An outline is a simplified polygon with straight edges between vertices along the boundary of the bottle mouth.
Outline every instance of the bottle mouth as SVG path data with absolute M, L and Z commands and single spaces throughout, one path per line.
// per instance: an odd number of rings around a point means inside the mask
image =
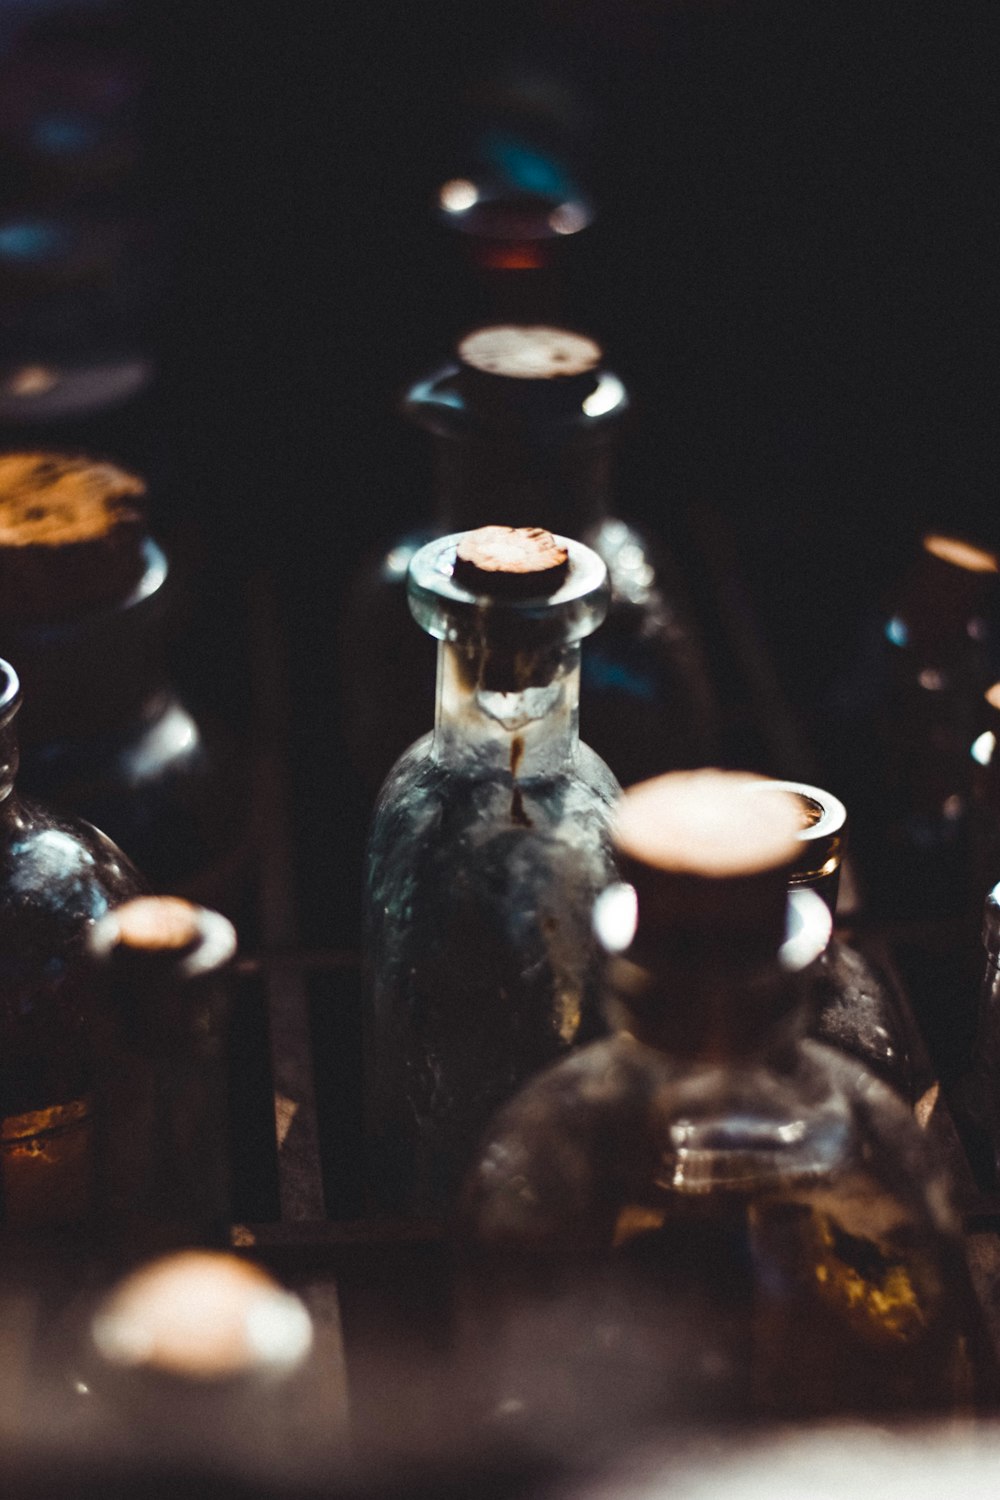
M 411 558 L 408 581 L 409 606 L 417 622 L 435 639 L 455 641 L 472 630 L 482 634 L 487 629 L 510 633 L 511 638 L 528 650 L 535 644 L 575 643 L 593 632 L 604 620 L 608 603 L 607 567 L 598 555 L 582 543 L 556 535 L 553 540 L 568 553 L 568 566 L 562 584 L 550 594 L 532 597 L 510 597 L 474 592 L 455 578 L 457 548 L 466 533 L 454 533 L 426 544 Z

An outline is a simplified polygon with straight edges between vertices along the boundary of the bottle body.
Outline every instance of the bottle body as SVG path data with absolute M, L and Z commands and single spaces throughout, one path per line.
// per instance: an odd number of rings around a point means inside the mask
M 946 1209 L 943 1183 L 906 1108 L 886 1088 L 826 1047 L 806 1040 L 768 1066 L 682 1068 L 655 1050 L 622 1035 L 586 1049 L 529 1086 L 494 1128 L 466 1194 L 467 1268 L 472 1324 L 499 1353 L 490 1395 L 550 1421 L 545 1377 L 567 1361 L 573 1376 L 547 1388 L 565 1405 L 555 1419 L 576 1429 L 599 1409 L 601 1391 L 611 1391 L 612 1419 L 627 1427 L 677 1418 L 778 1418 L 968 1407 L 978 1399 L 988 1364 L 957 1233 Z M 549 1343 L 533 1369 L 529 1351 L 544 1330 Z
M 366 942 L 373 990 L 367 1038 L 367 1130 L 372 1201 L 383 1212 L 437 1216 L 450 1203 L 487 1120 L 526 1079 L 579 1042 L 599 1033 L 598 959 L 589 921 L 593 900 L 614 876 L 608 824 L 617 785 L 605 766 L 582 744 L 575 765 L 550 778 L 521 782 L 507 770 L 476 777 L 442 767 L 433 756 L 433 736 L 425 736 L 404 756 L 388 779 L 376 811 L 367 856 Z
M 0 813 L 0 942 L 4 958 L 0 974 L 0 1116 L 2 1120 L 2 1178 L 0 1220 L 11 1228 L 30 1230 L 82 1222 L 91 1212 L 93 1189 L 93 1080 L 87 1044 L 92 992 L 81 962 L 87 929 L 107 911 L 144 888 L 135 870 L 111 841 L 80 820 L 59 817 L 11 794 Z
M 609 814 L 619 786 L 603 762 L 578 739 L 579 641 L 602 621 L 606 600 L 606 569 L 590 550 L 539 530 L 486 527 L 428 544 L 410 562 L 409 599 L 414 616 L 439 642 L 435 730 L 414 744 L 389 775 L 376 807 L 367 851 L 365 937 L 371 997 L 367 1019 L 366 1084 L 370 1192 L 373 1206 L 391 1213 L 435 1217 L 447 1213 L 485 1123 L 526 1078 L 597 1030 L 598 954 L 590 923 L 593 900 L 614 877 Z M 493 569 L 496 547 L 515 550 L 516 562 Z M 523 557 L 543 565 L 542 573 L 519 571 Z

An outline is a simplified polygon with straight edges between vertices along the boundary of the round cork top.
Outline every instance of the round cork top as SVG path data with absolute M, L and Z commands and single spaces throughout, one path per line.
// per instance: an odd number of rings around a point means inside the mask
M 167 896 L 148 896 L 137 898 L 117 908 L 114 915 L 117 926 L 117 946 L 138 952 L 179 952 L 192 946 L 200 937 L 201 927 L 199 908 L 180 898 Z
M 569 562 L 569 550 L 547 530 L 535 527 L 518 528 L 490 525 L 465 533 L 456 548 L 454 576 L 455 582 L 475 593 L 499 592 L 541 596 L 554 592 L 566 578 Z
M 598 366 L 602 358 L 602 348 L 590 338 L 567 330 L 548 326 L 497 325 L 478 329 L 461 340 L 457 352 L 463 364 L 485 374 L 515 379 L 543 382 L 588 374 Z
M 207 1384 L 275 1366 L 293 1367 L 307 1354 L 313 1336 L 305 1307 L 261 1268 L 228 1253 L 190 1250 L 172 1254 L 147 1264 L 124 1279 L 101 1306 L 91 1326 L 94 1342 L 101 1355 L 113 1365 L 145 1369 Z
M 146 485 L 140 478 L 108 463 L 51 453 L 37 452 L 0 455 L 0 545 L 5 548 L 35 546 L 59 547 L 106 538 L 124 521 L 133 521 L 140 515 L 133 502 L 146 494 Z
M 796 857 L 802 826 L 801 806 L 792 795 L 775 793 L 763 803 L 754 790 L 758 784 L 740 773 L 707 770 L 672 773 L 641 783 L 625 791 L 616 816 L 615 839 L 622 854 L 652 869 L 718 880 L 748 876 L 789 866 Z
M 932 556 L 952 566 L 974 573 L 998 573 L 998 560 L 995 554 L 987 550 L 976 546 L 960 538 L 939 534 L 929 534 L 923 537 L 922 545 L 925 551 Z

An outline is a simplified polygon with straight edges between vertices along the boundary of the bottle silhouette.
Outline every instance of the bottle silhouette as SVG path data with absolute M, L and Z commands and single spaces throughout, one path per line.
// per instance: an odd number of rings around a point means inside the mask
M 545 1072 L 502 1112 L 489 1131 L 463 1199 L 467 1347 L 489 1366 L 478 1385 L 490 1417 L 560 1428 L 583 1443 L 599 1423 L 605 1433 L 672 1419 L 741 1419 L 964 1408 L 992 1392 L 994 1375 L 941 1171 L 912 1115 L 892 1091 L 843 1055 L 802 1036 L 809 969 L 828 942 L 831 915 L 817 894 L 784 889 L 797 854 L 798 808 L 774 794 L 766 820 L 742 777 L 704 771 L 663 777 L 626 792 L 616 823 L 617 848 L 628 881 L 600 897 L 595 920 L 610 957 L 610 1008 L 618 1031 Z
M 59 814 L 21 797 L 15 787 L 18 759 L 15 721 L 20 704 L 20 684 L 11 666 L 0 663 L 0 1223 L 16 1230 L 41 1230 L 82 1223 L 93 1211 L 93 1078 L 88 1049 L 93 994 L 82 958 L 88 929 L 109 910 L 143 890 L 142 878 L 112 841 L 84 821 Z
M 158 887 L 231 906 L 245 876 L 247 837 L 243 783 L 234 748 L 219 731 L 196 721 L 171 681 L 166 656 L 171 597 L 169 560 L 146 529 L 144 480 L 113 465 L 64 454 L 23 452 L 0 456 L 0 643 L 17 660 L 28 697 L 22 728 L 22 784 L 30 793 L 107 828 Z
M 228 1115 L 227 1110 L 227 1041 L 231 997 L 227 973 L 237 949 L 233 925 L 219 914 L 174 897 L 144 896 L 128 901 L 103 917 L 87 935 L 87 954 L 94 983 L 93 1062 L 97 1148 L 96 1192 L 98 1225 L 107 1246 L 127 1259 L 183 1245 L 228 1243 L 230 1220 Z
M 367 1019 L 366 1078 L 370 1193 L 374 1207 L 390 1212 L 437 1217 L 446 1212 L 483 1127 L 496 1107 L 531 1074 L 599 1028 L 596 949 L 588 915 L 595 896 L 614 876 L 607 824 L 618 785 L 604 763 L 578 738 L 577 719 L 581 639 L 598 627 L 606 606 L 606 569 L 590 549 L 537 530 L 488 527 L 427 544 L 410 564 L 410 599 L 415 618 L 440 642 L 436 726 L 405 753 L 386 780 L 377 804 L 367 851 L 365 929 L 371 997 Z
M 812 981 L 813 1012 L 808 1029 L 811 1036 L 857 1058 L 913 1106 L 935 1082 L 926 1051 L 906 996 L 875 963 L 851 944 L 834 935 L 814 966 Z M 843 803 L 824 789 L 798 782 L 759 779 L 752 783 L 765 795 L 771 790 L 792 796 L 800 810 L 799 852 L 789 878 L 789 890 L 810 889 L 819 894 L 835 917 L 841 868 L 848 841 L 848 815 Z

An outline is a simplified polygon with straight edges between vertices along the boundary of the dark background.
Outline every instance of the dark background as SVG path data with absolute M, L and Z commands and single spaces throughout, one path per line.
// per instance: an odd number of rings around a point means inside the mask
M 346 580 L 366 550 L 427 513 L 428 452 L 395 411 L 401 388 L 445 357 L 456 333 L 485 311 L 473 275 L 429 210 L 438 184 L 467 170 L 485 131 L 515 128 L 566 163 L 599 208 L 594 226 L 567 248 L 563 273 L 566 320 L 599 336 L 636 396 L 617 481 L 620 513 L 644 522 L 685 560 L 692 518 L 707 504 L 722 515 L 783 692 L 805 719 L 852 656 L 858 627 L 889 586 L 921 528 L 934 523 L 1000 545 L 993 481 L 997 448 L 994 235 L 996 25 L 990 4 L 805 3 L 801 0 L 544 0 L 489 6 L 469 3 L 235 6 L 204 2 L 123 7 L 118 13 L 149 61 L 144 191 L 163 219 L 168 271 L 150 321 L 164 375 L 143 417 L 160 527 L 188 559 L 204 614 L 187 652 L 209 694 L 243 691 L 226 655 L 246 639 L 239 588 L 261 567 L 275 580 L 289 669 L 299 880 L 320 939 L 351 928 L 320 916 L 339 842 L 356 843 L 361 816 L 339 753 L 334 657 L 337 608 Z

